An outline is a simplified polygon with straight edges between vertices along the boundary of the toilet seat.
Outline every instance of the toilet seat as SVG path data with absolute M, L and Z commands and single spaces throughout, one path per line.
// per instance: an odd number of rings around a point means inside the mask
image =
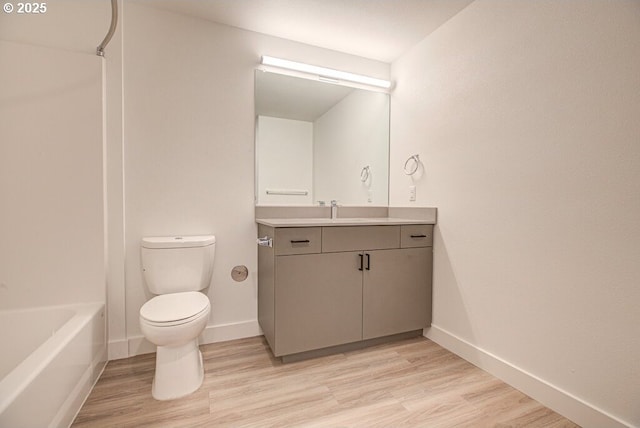
M 140 310 L 140 319 L 150 325 L 160 327 L 168 327 L 192 322 L 209 313 L 210 305 L 208 297 L 200 292 L 190 291 L 160 295 L 152 298 L 143 305 Z

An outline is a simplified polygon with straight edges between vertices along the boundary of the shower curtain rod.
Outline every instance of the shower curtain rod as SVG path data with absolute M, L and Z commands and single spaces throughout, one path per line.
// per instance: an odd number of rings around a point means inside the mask
M 118 13 L 117 0 L 111 0 L 112 17 L 110 26 L 107 34 L 104 39 L 96 49 L 96 54 L 99 56 L 104 56 L 104 49 L 110 41 L 115 31 L 117 24 L 118 17 Z

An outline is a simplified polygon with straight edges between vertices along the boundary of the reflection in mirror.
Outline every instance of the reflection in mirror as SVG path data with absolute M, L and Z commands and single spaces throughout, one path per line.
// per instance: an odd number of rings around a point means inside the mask
M 363 206 L 388 206 L 389 102 L 388 94 L 258 70 L 256 74 L 256 204 L 261 205 L 316 205 L 336 200 L 340 205 Z

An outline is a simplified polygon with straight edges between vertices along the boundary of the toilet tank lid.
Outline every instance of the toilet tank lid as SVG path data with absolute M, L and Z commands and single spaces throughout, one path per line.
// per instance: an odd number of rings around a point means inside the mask
M 179 236 L 157 237 L 146 237 L 142 238 L 142 247 L 151 249 L 174 248 L 202 247 L 211 245 L 216 243 L 215 235 L 199 235 L 197 236 Z

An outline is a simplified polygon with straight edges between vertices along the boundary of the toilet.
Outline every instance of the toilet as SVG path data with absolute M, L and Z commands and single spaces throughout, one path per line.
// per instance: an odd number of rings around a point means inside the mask
M 143 274 L 147 287 L 154 296 L 140 308 L 139 319 L 142 332 L 147 340 L 157 346 L 155 373 L 152 386 L 152 396 L 158 400 L 170 400 L 185 396 L 197 390 L 202 383 L 204 376 L 202 355 L 198 347 L 198 338 L 208 323 L 211 308 L 209 298 L 201 291 L 209 287 L 212 275 L 215 250 L 215 235 L 195 236 L 149 237 L 141 239 L 141 258 Z

